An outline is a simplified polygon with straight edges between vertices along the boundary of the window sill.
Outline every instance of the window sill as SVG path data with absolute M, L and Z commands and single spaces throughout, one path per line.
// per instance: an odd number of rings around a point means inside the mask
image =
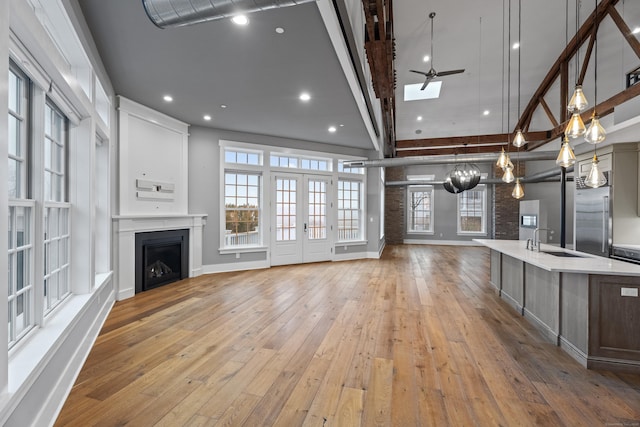
M 431 236 L 435 235 L 435 232 L 433 231 L 415 231 L 409 230 L 408 232 L 407 230 L 407 235 L 416 235 L 427 236 Z
M 65 334 L 68 327 L 78 315 L 90 299 L 91 293 L 81 295 L 71 295 L 56 308 L 56 312 L 50 315 L 44 327 L 36 327 L 13 348 L 9 352 L 9 367 L 8 392 L 15 393 L 24 385 L 35 381 L 34 376 L 39 374 L 37 368 L 47 357 L 59 341 Z
M 219 248 L 219 253 L 224 255 L 225 254 L 243 253 L 266 252 L 269 250 L 266 246 L 246 246 L 244 247 L 235 247 L 223 248 Z

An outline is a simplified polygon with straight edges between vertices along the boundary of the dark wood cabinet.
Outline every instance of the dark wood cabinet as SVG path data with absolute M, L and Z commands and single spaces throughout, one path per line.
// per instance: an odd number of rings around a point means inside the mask
M 589 321 L 590 325 L 589 342 L 590 367 L 596 367 L 604 362 L 614 363 L 618 360 L 624 360 L 626 364 L 636 360 L 640 367 L 640 277 L 590 275 L 589 284 L 590 297 L 589 312 Z

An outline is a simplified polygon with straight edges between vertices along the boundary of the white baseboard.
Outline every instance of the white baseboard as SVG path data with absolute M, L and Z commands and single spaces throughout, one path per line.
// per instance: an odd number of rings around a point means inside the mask
M 239 271 L 259 269 L 268 268 L 270 267 L 268 260 L 263 260 L 259 261 L 254 261 L 231 263 L 223 264 L 203 265 L 202 272 L 204 274 L 209 274 L 218 273 Z
M 479 243 L 475 242 L 471 240 L 436 240 L 408 239 L 404 239 L 403 242 L 405 244 L 430 245 L 458 246 L 484 246 Z

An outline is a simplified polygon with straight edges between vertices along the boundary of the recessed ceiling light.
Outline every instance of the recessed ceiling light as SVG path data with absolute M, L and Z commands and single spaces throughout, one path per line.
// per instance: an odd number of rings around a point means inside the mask
M 172 102 L 173 101 L 173 97 L 169 95 L 164 95 L 163 97 L 164 101 L 168 102 Z
M 519 49 L 520 45 L 520 43 L 519 42 L 515 42 L 512 46 L 512 47 L 514 50 Z
M 204 115 L 204 120 L 209 121 L 213 118 L 209 115 Z
M 228 105 L 222 104 L 221 103 L 220 108 L 224 109 L 228 107 L 226 106 Z
M 483 113 L 484 116 L 488 116 L 490 113 L 490 111 L 488 110 L 484 110 Z
M 339 124 L 340 127 L 344 127 L 344 124 Z
M 311 98 L 310 94 L 309 94 L 305 92 L 301 94 L 300 93 L 299 99 L 306 102 L 307 100 L 308 102 Z
M 422 121 L 423 119 L 423 117 L 422 116 L 418 116 L 417 119 L 417 121 Z
M 330 126 L 328 129 L 329 132 L 333 133 L 337 131 L 336 127 L 334 126 Z
M 430 59 L 429 55 L 425 55 L 423 58 L 423 62 L 428 62 Z
M 237 15 L 231 18 L 232 22 L 233 22 L 238 25 L 247 25 L 249 21 L 247 17 L 244 15 Z
M 635 27 L 633 31 L 632 30 L 632 34 L 640 34 L 640 27 Z
M 278 28 L 275 28 L 275 32 L 279 34 L 283 34 L 285 32 L 284 28 L 280 27 L 276 27 Z

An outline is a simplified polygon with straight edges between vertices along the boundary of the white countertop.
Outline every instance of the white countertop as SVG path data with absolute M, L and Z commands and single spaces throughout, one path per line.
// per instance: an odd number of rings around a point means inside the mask
M 541 252 L 526 250 L 526 241 L 514 240 L 473 239 L 474 241 L 499 252 L 548 271 L 557 272 L 611 275 L 640 276 L 640 265 L 570 250 L 546 244 L 541 245 Z M 582 257 L 563 257 L 547 254 L 542 251 L 560 251 L 577 254 Z

